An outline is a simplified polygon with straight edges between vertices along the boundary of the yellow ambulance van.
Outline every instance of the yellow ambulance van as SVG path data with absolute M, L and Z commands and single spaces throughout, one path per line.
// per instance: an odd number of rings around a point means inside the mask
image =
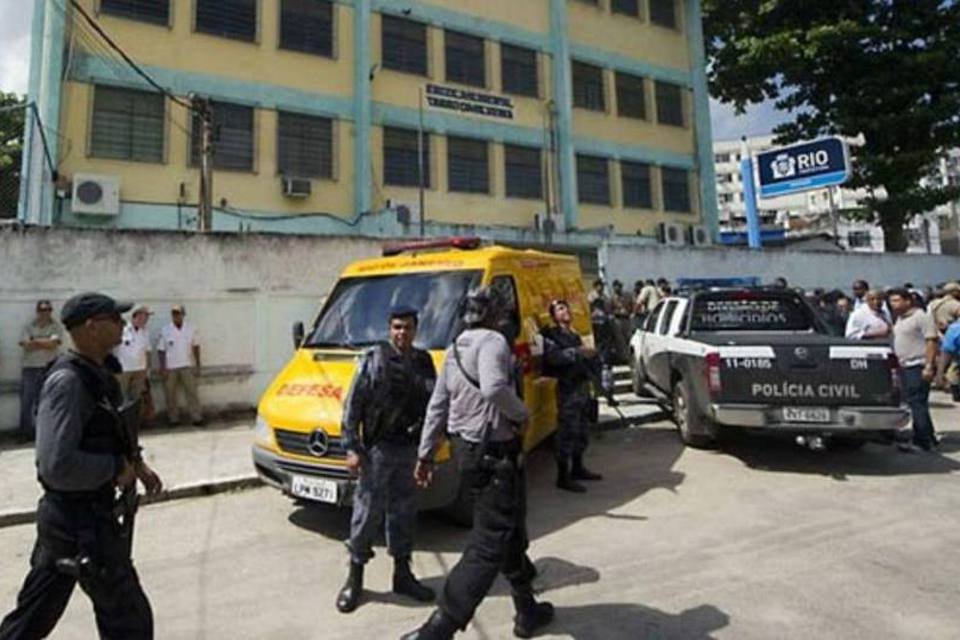
M 349 506 L 354 484 L 345 467 L 345 453 L 340 438 L 342 406 L 364 349 L 387 339 L 387 311 L 394 304 L 403 303 L 420 311 L 415 346 L 429 350 L 439 372 L 446 349 L 461 329 L 460 310 L 468 289 L 483 284 L 500 289 L 509 303 L 511 319 L 520 330 L 513 349 L 523 370 L 523 394 L 531 416 L 524 443 L 528 451 L 550 435 L 556 428 L 556 381 L 541 374 L 542 339 L 539 331 L 550 322 L 548 304 L 559 297 L 570 302 L 575 328 L 589 344 L 592 340 L 589 309 L 576 257 L 483 244 L 480 239 L 459 237 L 386 245 L 382 257 L 354 262 L 344 270 L 310 329 L 304 332 L 301 323 L 294 325 L 295 354 L 263 394 L 259 404 L 252 452 L 254 467 L 264 482 L 297 499 Z M 468 492 L 461 490 L 456 464 L 451 464 L 448 446 L 439 451 L 433 484 L 417 496 L 420 509 L 450 508 L 453 513 L 463 513 Z

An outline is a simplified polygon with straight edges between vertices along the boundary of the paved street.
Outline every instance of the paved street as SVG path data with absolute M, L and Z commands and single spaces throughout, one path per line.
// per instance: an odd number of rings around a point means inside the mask
M 609 478 L 584 495 L 559 494 L 552 486 L 552 460 L 545 449 L 533 455 L 530 466 L 532 555 L 540 571 L 537 586 L 559 609 L 545 637 L 589 639 L 632 638 L 957 638 L 960 595 L 955 568 L 960 565 L 960 492 L 955 488 L 960 464 L 959 413 L 939 395 L 933 418 L 947 435 L 941 454 L 904 455 L 874 444 L 852 454 L 804 451 L 787 442 L 739 439 L 719 453 L 681 449 L 669 423 L 659 420 L 601 434 L 588 456 Z M 395 600 L 389 592 L 390 562 L 381 552 L 368 568 L 369 601 L 352 615 L 339 615 L 332 604 L 347 567 L 342 540 L 347 530 L 347 514 L 326 508 L 300 507 L 268 488 L 158 504 L 142 510 L 135 551 L 139 570 L 155 608 L 158 638 L 395 638 L 427 617 L 429 608 Z M 415 570 L 436 588 L 462 548 L 465 532 L 429 514 L 420 518 Z M 11 605 L 24 572 L 33 535 L 32 525 L 0 529 L 0 601 L 4 610 Z M 463 638 L 511 638 L 511 605 L 505 584 L 500 582 Z M 53 637 L 85 639 L 96 637 L 89 602 L 78 593 Z

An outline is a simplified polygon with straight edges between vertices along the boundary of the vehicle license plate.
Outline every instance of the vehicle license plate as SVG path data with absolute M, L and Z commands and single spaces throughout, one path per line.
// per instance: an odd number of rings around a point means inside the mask
M 300 476 L 295 475 L 292 479 L 291 490 L 292 494 L 299 497 L 321 502 L 335 504 L 338 497 L 338 484 L 334 481 L 325 479 Z
M 831 417 L 829 408 L 799 408 L 785 407 L 783 410 L 783 418 L 785 422 L 825 423 L 830 422 Z

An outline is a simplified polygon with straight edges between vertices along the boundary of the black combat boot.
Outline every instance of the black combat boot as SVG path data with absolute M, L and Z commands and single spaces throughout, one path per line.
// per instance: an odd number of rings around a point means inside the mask
M 399 595 L 405 595 L 421 602 L 432 602 L 435 598 L 435 591 L 419 582 L 413 574 L 410 568 L 410 559 L 397 557 L 395 563 L 393 578 L 393 592 Z
M 364 565 L 355 562 L 351 562 L 348 578 L 338 595 L 336 603 L 337 609 L 342 613 L 349 613 L 355 610 L 360 603 L 363 587 L 363 579 Z
M 441 610 L 437 608 L 425 624 L 416 630 L 401 636 L 400 640 L 450 640 L 454 635 L 458 628 L 457 623 L 450 618 Z
M 516 611 L 515 623 L 513 631 L 515 636 L 521 638 L 529 638 L 535 635 L 536 630 L 546 625 L 554 618 L 554 606 L 548 602 L 536 602 L 530 589 L 513 593 L 513 599 Z
M 575 480 L 592 481 L 602 480 L 604 478 L 601 474 L 590 471 L 583 464 L 583 460 L 582 455 L 573 456 L 573 461 L 571 473 L 571 477 Z
M 582 493 L 587 490 L 584 486 L 574 481 L 571 477 L 570 470 L 566 460 L 557 459 L 557 475 L 556 486 L 560 489 L 567 491 L 578 493 Z
M 951 385 L 950 388 L 952 396 L 952 400 L 955 402 L 960 402 L 960 385 Z

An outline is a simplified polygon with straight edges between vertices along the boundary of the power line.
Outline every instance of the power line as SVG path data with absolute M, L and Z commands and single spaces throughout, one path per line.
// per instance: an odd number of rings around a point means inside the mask
M 82 15 L 85 20 L 108 45 L 121 56 L 126 63 L 140 76 L 150 85 L 176 103 L 190 110 L 195 110 L 192 105 L 180 99 L 164 87 L 159 84 L 148 74 L 113 41 L 110 37 L 76 0 L 69 0 L 72 7 Z

